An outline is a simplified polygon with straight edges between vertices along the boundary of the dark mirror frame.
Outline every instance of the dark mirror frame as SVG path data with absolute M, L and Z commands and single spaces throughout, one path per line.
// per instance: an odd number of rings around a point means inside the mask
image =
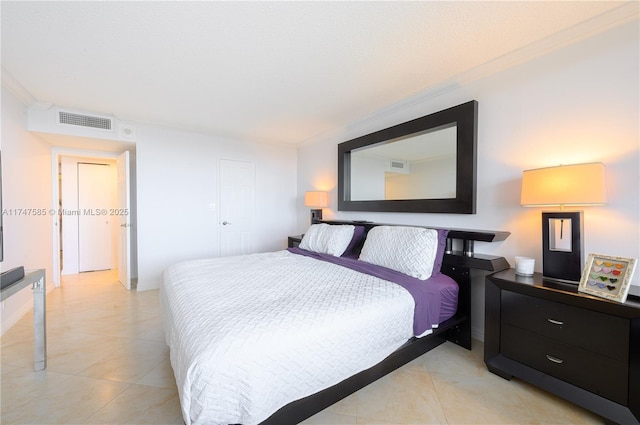
M 338 144 L 338 211 L 344 211 L 439 213 L 476 214 L 477 122 L 478 102 L 473 100 L 468 102 L 385 129 Z M 374 200 L 354 201 L 350 200 L 351 174 L 351 152 L 356 149 L 439 127 L 456 122 L 457 128 L 456 189 L 456 198 L 393 200 Z

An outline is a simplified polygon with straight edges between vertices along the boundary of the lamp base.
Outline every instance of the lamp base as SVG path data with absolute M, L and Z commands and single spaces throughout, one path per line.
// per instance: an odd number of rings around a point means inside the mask
M 322 220 L 322 209 L 311 209 L 311 224 L 315 224 Z
M 571 212 L 564 211 L 560 212 L 542 212 L 543 265 L 543 276 L 548 279 L 559 281 L 578 284 L 581 278 L 583 266 L 583 243 L 582 238 L 583 228 L 582 211 Z

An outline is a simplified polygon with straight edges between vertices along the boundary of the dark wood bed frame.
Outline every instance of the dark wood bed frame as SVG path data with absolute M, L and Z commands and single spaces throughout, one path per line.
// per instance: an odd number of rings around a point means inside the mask
M 470 270 L 475 269 L 494 272 L 509 268 L 508 262 L 502 257 L 484 255 L 473 252 L 474 241 L 491 242 L 503 241 L 509 236 L 510 232 L 456 229 L 449 229 L 447 246 L 442 265 L 442 272 L 455 280 L 459 284 L 458 309 L 454 317 L 444 322 L 430 335 L 420 338 L 413 338 L 380 363 L 320 392 L 288 404 L 277 411 L 260 425 L 296 424 L 306 419 L 391 372 L 447 341 L 451 342 L 471 350 L 471 279 Z M 351 224 L 364 226 L 367 232 L 372 228 L 384 224 L 361 221 L 321 221 L 328 224 Z M 462 250 L 454 250 L 455 240 L 461 244 Z

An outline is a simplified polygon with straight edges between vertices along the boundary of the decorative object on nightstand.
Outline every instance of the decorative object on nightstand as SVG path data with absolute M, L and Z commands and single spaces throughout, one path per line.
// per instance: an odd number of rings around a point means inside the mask
M 616 424 L 640 425 L 640 298 L 631 295 L 625 303 L 618 303 L 581 293 L 575 285 L 544 279 L 540 272 L 531 277 L 519 277 L 512 268 L 487 276 L 485 284 L 485 334 L 484 361 L 490 371 L 506 379 L 516 377 L 596 413 Z
M 521 199 L 521 205 L 531 207 L 539 207 L 560 206 L 560 212 L 542 212 L 543 274 L 545 278 L 569 282 L 577 284 L 580 280 L 583 268 L 583 211 L 564 211 L 565 207 L 600 205 L 606 204 L 607 200 L 605 176 L 605 166 L 601 163 L 589 163 L 585 164 L 565 165 L 523 171 Z
M 515 256 L 515 274 L 522 276 L 533 276 L 534 272 L 535 264 L 535 259 L 529 257 Z
M 586 262 L 579 287 L 579 291 L 592 295 L 623 303 L 626 301 L 630 288 L 630 284 L 636 265 L 636 259 L 608 256 L 590 253 Z
M 304 204 L 305 206 L 312 207 L 311 212 L 311 224 L 314 224 L 322 220 L 322 208 L 328 207 L 328 192 L 320 191 L 308 191 L 305 193 Z

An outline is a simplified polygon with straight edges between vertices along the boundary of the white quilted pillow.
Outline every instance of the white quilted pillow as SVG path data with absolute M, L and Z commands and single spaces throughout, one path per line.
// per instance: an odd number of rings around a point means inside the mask
M 311 225 L 303 237 L 299 245 L 299 248 L 315 252 L 329 254 L 338 257 L 342 255 L 350 243 L 354 233 L 355 226 L 351 225 L 331 225 L 322 223 Z
M 368 234 L 361 253 L 359 259 L 363 261 L 389 268 L 422 280 L 428 279 L 432 273 L 438 245 L 438 235 L 437 230 L 414 227 L 390 226 L 378 226 L 371 229 Z

